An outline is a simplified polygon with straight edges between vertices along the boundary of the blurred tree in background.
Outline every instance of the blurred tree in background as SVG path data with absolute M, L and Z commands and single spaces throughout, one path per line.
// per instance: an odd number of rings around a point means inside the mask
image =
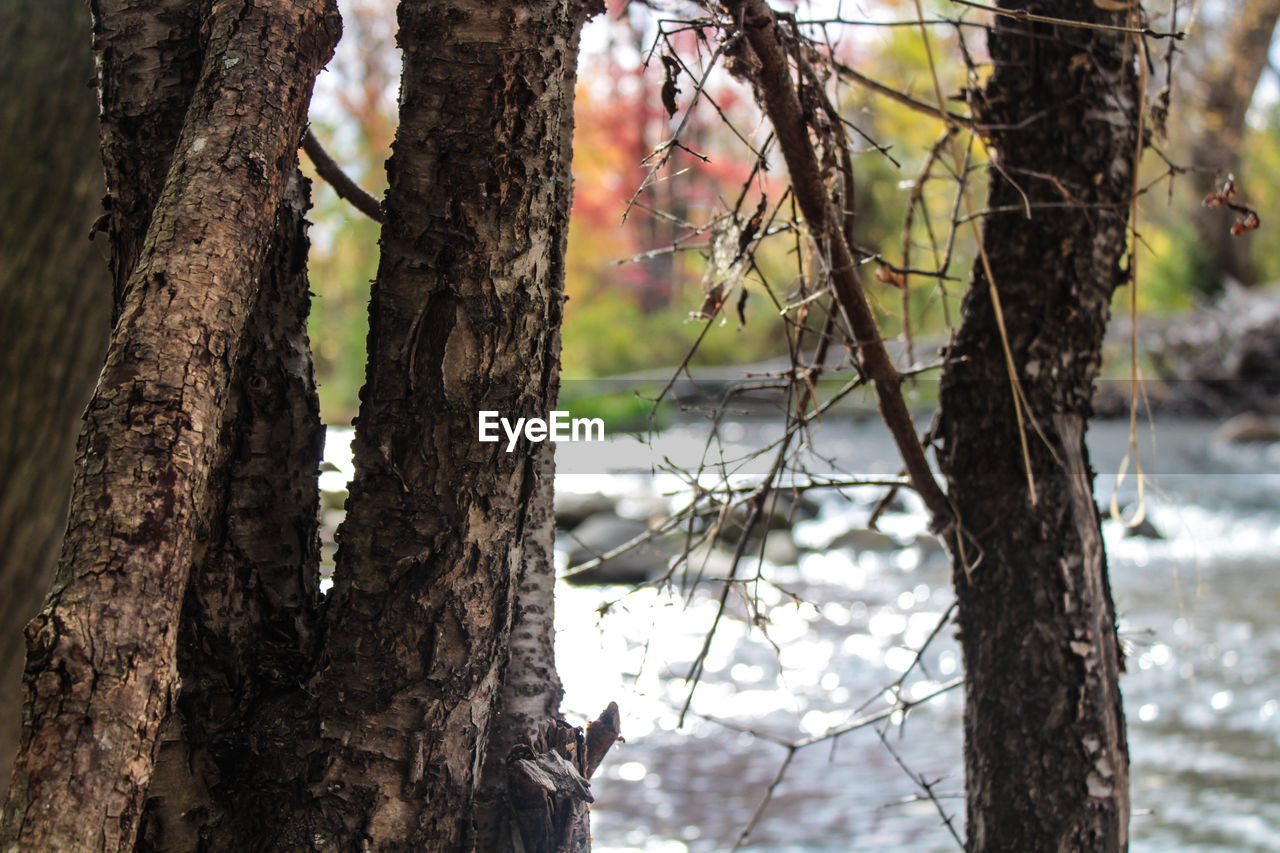
M 707 103 L 685 116 L 698 81 L 680 68 L 672 117 L 664 106 L 659 14 L 650 5 L 611 0 L 607 12 L 586 29 L 576 111 L 575 195 L 568 256 L 564 366 L 566 378 L 624 374 L 677 364 L 702 332 L 699 311 L 711 219 L 747 187 L 776 201 L 776 176 L 766 170 L 752 177 L 755 146 L 765 141 L 757 107 L 722 73 L 705 80 Z M 1183 311 L 1229 276 L 1253 285 L 1280 277 L 1280 237 L 1269 227 L 1234 237 L 1226 211 L 1201 209 L 1202 197 L 1232 172 L 1243 196 L 1264 218 L 1280 195 L 1280 90 L 1266 52 L 1280 7 L 1278 0 L 1252 0 L 1237 14 L 1222 3 L 1189 8 L 1151 10 L 1152 17 L 1197 36 L 1176 43 L 1173 57 L 1153 54 L 1147 58 L 1159 87 L 1170 67 L 1178 80 L 1165 96 L 1153 82 L 1151 99 L 1172 106 L 1179 118 L 1165 139 L 1155 127 L 1155 143 L 1171 165 L 1149 156 L 1143 167 L 1143 184 L 1154 183 L 1141 202 L 1139 310 L 1144 314 Z M 958 303 L 959 281 L 974 258 L 972 240 L 962 231 L 947 245 L 952 198 L 919 187 L 952 177 L 932 152 L 944 125 L 908 103 L 861 85 L 848 85 L 840 107 L 864 134 L 856 162 L 856 243 L 892 264 L 932 268 L 949 259 L 950 279 L 907 277 L 908 293 L 884 286 L 871 293 L 888 335 L 901 334 L 904 305 L 911 326 L 933 345 L 943 341 Z M 318 84 L 312 127 L 352 176 L 379 198 L 386 187 L 383 169 L 396 121 L 397 52 L 392 0 L 350 0 L 342 5 L 349 25 L 337 56 Z M 321 182 L 317 184 L 312 275 L 318 295 L 311 321 L 323 411 L 329 423 L 347 423 L 354 410 L 366 324 L 365 311 L 375 260 L 376 224 L 360 216 Z M 907 6 L 885 0 L 828 29 L 835 55 L 851 70 L 919 101 L 928 101 L 930 78 L 925 52 L 912 28 L 895 25 Z M 782 354 L 762 276 L 784 281 L 785 254 L 766 246 L 748 280 L 747 322 L 741 326 L 731 310 L 706 332 L 694 363 L 721 364 L 762 361 Z M 982 38 L 967 40 L 978 76 L 968 82 L 961 62 L 938 68 L 944 91 L 959 92 L 986 82 Z M 956 54 L 959 30 L 979 27 L 982 18 L 936 3 L 932 12 L 958 21 L 938 31 L 940 48 Z M 664 36 L 678 52 L 714 50 L 687 29 Z M 681 147 L 659 169 L 663 144 L 681 124 Z M 909 261 L 902 231 L 912 204 Z M 985 177 L 977 168 L 968 176 L 980 195 Z M 806 18 L 817 19 L 828 12 L 799 5 Z
M 111 296 L 103 243 L 87 239 L 102 209 L 103 181 L 98 149 L 92 54 L 87 36 L 88 16 L 75 0 L 23 0 L 0 7 L 0 85 L 4 139 L 0 159 L 5 175 L 23 175 L 25 180 L 0 183 L 0 334 L 5 342 L 0 359 L 0 555 L 0 780 L 8 778 L 19 729 L 19 690 L 23 659 L 22 627 L 37 610 L 52 573 L 65 524 L 73 447 L 80 417 L 100 366 L 110 326 Z

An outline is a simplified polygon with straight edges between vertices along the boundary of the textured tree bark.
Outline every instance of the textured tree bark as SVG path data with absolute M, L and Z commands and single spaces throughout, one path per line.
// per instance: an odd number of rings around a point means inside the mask
M 585 778 L 559 801 L 539 789 L 536 809 L 521 810 L 509 790 L 511 758 L 519 746 L 539 745 L 541 757 L 560 744 L 547 744 L 567 725 L 558 710 L 563 691 L 556 669 L 554 651 L 554 589 L 556 579 L 554 561 L 554 444 L 546 443 L 538 450 L 534 468 L 536 480 L 529 506 L 522 546 L 522 563 L 502 689 L 488 741 L 488 750 L 476 803 L 476 849 L 496 853 L 530 848 L 520 838 L 527 823 L 552 828 L 548 849 L 572 849 L 574 839 L 590 839 L 588 801 L 576 795 L 587 787 Z M 564 70 L 564 117 L 560 123 L 562 167 L 571 167 L 573 138 L 572 108 L 580 27 L 586 14 L 602 10 L 579 7 L 573 11 L 576 19 L 564 50 L 573 59 Z M 567 223 L 572 203 L 570 183 L 565 183 L 558 194 L 557 235 L 560 242 L 551 276 L 562 282 Z M 551 343 L 553 367 L 551 400 L 558 394 L 559 328 L 555 329 Z M 551 812 L 563 805 L 574 819 L 557 824 Z
M 173 698 L 177 619 L 199 524 L 207 520 L 208 478 L 225 453 L 217 439 L 236 351 L 255 294 L 257 273 L 301 136 L 311 85 L 337 38 L 337 13 L 326 3 L 275 2 L 218 4 L 207 21 L 205 62 L 136 266 L 121 293 L 122 310 L 80 440 L 69 527 L 52 592 L 42 613 L 28 626 L 25 729 L 0 827 L 0 844 L 51 850 L 119 850 L 131 847 L 152 768 L 158 729 Z
M 220 442 L 230 454 L 210 478 L 207 521 L 197 532 L 196 558 L 179 628 L 178 663 L 183 692 L 166 722 L 137 845 L 138 850 L 194 849 L 226 830 L 227 815 L 243 809 L 235 797 L 246 774 L 247 739 L 258 732 L 251 724 L 262 699 L 305 680 L 319 610 L 316 471 L 323 444 L 306 330 L 309 301 L 306 267 L 307 243 L 304 217 L 309 204 L 306 180 L 295 173 L 287 186 L 259 279 L 259 288 L 232 375 Z M 202 57 L 198 16 L 186 0 L 143 4 L 98 0 L 95 31 L 103 96 L 102 133 L 109 184 L 113 187 L 112 247 L 118 280 L 126 280 L 138 255 L 195 87 Z
M 1246 116 L 1263 73 L 1267 70 L 1271 43 L 1280 15 L 1280 2 L 1276 0 L 1248 0 L 1232 13 L 1230 27 L 1211 47 L 1214 58 L 1200 83 L 1199 104 L 1195 107 L 1202 124 L 1191 146 L 1191 165 L 1203 170 L 1192 173 L 1192 185 L 1200 198 L 1220 188 L 1227 174 L 1239 173 L 1241 148 L 1247 127 Z M 1251 234 L 1232 236 L 1230 229 L 1235 217 L 1224 210 L 1200 207 L 1195 210 L 1194 221 L 1201 245 L 1207 251 L 1208 277 L 1204 284 L 1206 290 L 1214 291 L 1221 287 L 1225 276 L 1246 285 L 1257 284 L 1257 271 L 1250 256 Z M 1247 176 L 1240 176 L 1246 194 L 1250 182 Z
M 474 799 L 506 655 L 531 496 L 536 484 L 533 449 L 525 442 L 512 454 L 500 445 L 477 442 L 477 411 L 488 409 L 525 417 L 546 412 L 554 400 L 555 342 L 563 302 L 561 259 L 569 170 L 562 139 L 570 114 L 580 8 L 563 0 L 489 3 L 471 2 L 401 2 L 399 42 L 404 51 L 400 123 L 391 160 L 381 261 L 370 304 L 369 364 L 355 439 L 356 474 L 343 527 L 319 671 L 309 688 L 318 707 L 328 761 L 305 820 L 319 849 L 463 850 L 471 843 Z
M 558 711 L 563 690 L 554 665 L 554 444 L 546 443 L 537 452 L 535 467 L 537 480 L 530 503 L 523 544 L 523 560 L 505 675 L 488 742 L 488 752 L 476 801 L 476 850 L 491 853 L 579 853 L 590 849 L 590 777 L 620 734 L 618 708 L 613 702 L 585 732 L 567 723 Z
M 93 17 L 93 48 L 99 64 L 101 158 L 106 172 L 108 191 L 107 205 L 115 318 L 123 310 L 126 288 L 143 249 L 144 240 L 163 187 L 205 57 L 200 44 L 201 4 L 180 0 L 90 0 Z
M 166 724 L 137 847 L 139 851 L 206 849 L 224 833 L 234 849 L 249 849 L 253 837 L 230 830 L 247 811 L 244 799 L 261 796 L 262 788 L 248 789 L 264 703 L 294 691 L 308 678 L 320 610 L 317 471 L 324 445 L 306 327 L 309 305 L 305 211 L 310 207 L 307 180 L 295 171 L 286 190 L 261 276 L 259 293 L 232 376 L 222 438 L 229 456 L 211 480 L 209 525 L 202 529 L 179 628 L 178 665 L 182 685 L 177 703 Z
M 990 209 L 1014 211 L 989 215 L 982 236 L 1007 323 L 1009 342 L 1031 411 L 1045 438 L 1026 427 L 1039 501 L 1032 502 L 1019 450 L 1020 440 L 988 279 L 978 264 L 964 302 L 962 322 L 942 380 L 939 461 L 966 537 L 952 551 L 966 673 L 965 748 L 969 851 L 1118 851 L 1126 848 L 1129 807 L 1127 746 L 1118 680 L 1122 664 L 1084 434 L 1112 294 L 1128 275 L 1122 266 L 1136 145 L 1135 47 L 1118 34 L 998 18 L 988 41 L 995 69 L 977 109 L 981 120 L 999 128 L 990 135 L 1001 169 L 991 171 Z M 1125 22 L 1089 0 L 1072 0 L 1054 7 L 1055 16 L 1111 24 Z M 1062 202 L 1065 191 L 1080 207 L 1022 211 L 1024 192 L 1030 204 Z
M 0 207 L 0 350 L 0 496 L 0 788 L 7 784 L 19 735 L 20 684 L 25 650 L 21 628 L 39 609 L 53 571 L 65 523 L 76 431 L 100 365 L 110 327 L 110 291 L 103 247 L 86 239 L 99 212 L 103 186 L 97 151 L 97 125 L 88 19 L 77 0 L 18 0 L 0 5 L 0 125 L 6 129 L 0 156 Z
M 554 647 L 554 445 L 548 442 L 538 449 L 534 470 L 536 478 L 526 522 L 522 552 L 523 563 L 517 589 L 517 601 L 509 643 L 508 659 L 483 771 L 482 788 L 477 797 L 477 849 L 497 853 L 514 850 L 516 828 L 507 799 L 507 758 L 518 743 L 533 743 L 540 729 L 550 721 L 561 719 L 558 707 L 564 691 L 555 668 Z

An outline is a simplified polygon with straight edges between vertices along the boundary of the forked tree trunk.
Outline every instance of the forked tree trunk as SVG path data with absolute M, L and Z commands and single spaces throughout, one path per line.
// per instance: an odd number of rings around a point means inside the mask
M 1138 104 L 1134 69 L 1137 47 L 1120 34 L 999 17 L 988 40 L 995 70 L 978 105 L 979 120 L 994 126 L 990 137 L 1000 168 L 991 170 L 990 209 L 982 236 L 995 286 L 977 263 L 941 385 L 940 461 L 965 536 L 953 557 L 966 676 L 965 744 L 969 851 L 1118 851 L 1126 848 L 1129 807 L 1126 737 L 1118 683 L 1121 660 L 1085 435 L 1112 293 L 1125 281 L 1126 230 L 1133 179 Z M 1010 347 L 1035 425 L 1025 428 L 1037 498 L 1032 500 L 1020 452 L 1021 440 L 991 290 L 998 291 Z M 1114 25 L 1126 20 L 1088 0 L 1072 0 L 1053 7 L 1054 16 Z
M 220 443 L 229 450 L 224 463 L 212 473 L 178 637 L 178 666 L 183 689 L 162 730 L 162 742 L 138 840 L 137 850 L 189 850 L 224 831 L 225 814 L 236 805 L 230 793 L 244 774 L 248 713 L 265 695 L 292 688 L 306 677 L 309 648 L 319 612 L 316 471 L 323 444 L 306 331 L 307 302 L 305 213 L 309 205 L 307 182 L 295 171 L 280 207 L 231 381 Z M 112 193 L 111 245 L 120 296 L 142 250 L 144 238 L 195 89 L 203 55 L 198 10 L 184 0 L 138 3 L 98 0 L 94 44 L 100 60 L 103 154 Z
M 0 334 L 0 543 L 0 794 L 7 785 L 19 734 L 20 686 L 25 650 L 21 628 L 39 609 L 52 574 L 65 524 L 76 432 L 99 368 L 110 328 L 110 289 L 103 244 L 86 239 L 101 209 L 102 171 L 97 156 L 97 123 L 88 17 L 80 0 L 13 0 L 0 5 L 0 175 Z
M 0 827 L 0 846 L 54 850 L 122 850 L 131 848 L 152 770 L 159 728 L 174 697 L 176 628 L 198 526 L 207 516 L 208 482 L 226 452 L 218 440 L 235 355 L 254 299 L 258 270 L 300 139 L 312 82 L 337 41 L 337 17 L 331 6 L 318 1 L 309 5 L 279 2 L 229 3 L 215 6 L 203 32 L 209 47 L 139 259 L 119 292 L 121 313 L 80 440 L 70 523 L 52 592 L 41 614 L 29 624 L 24 733 Z

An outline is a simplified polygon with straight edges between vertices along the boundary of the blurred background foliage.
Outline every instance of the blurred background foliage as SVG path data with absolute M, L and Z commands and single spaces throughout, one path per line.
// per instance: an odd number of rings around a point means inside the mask
M 773 214 L 784 185 L 783 175 L 755 168 L 768 133 L 745 85 L 719 70 L 709 75 L 691 115 L 689 109 L 712 50 L 694 31 L 673 27 L 649 5 L 609 0 L 608 11 L 585 30 L 577 91 L 573 211 L 568 250 L 562 375 L 581 378 L 653 373 L 678 365 L 701 336 L 693 365 L 753 364 L 787 353 L 779 312 L 808 262 L 793 231 L 782 228 L 760 242 L 741 286 L 749 292 L 742 323 L 732 293 L 712 320 L 703 319 L 711 225 L 740 200 L 744 220 L 764 195 Z M 1195 150 L 1222 150 L 1232 156 L 1214 165 L 1234 169 L 1242 200 L 1260 212 L 1264 227 L 1236 239 L 1254 266 L 1247 285 L 1280 279 L 1280 237 L 1267 221 L 1280 198 L 1280 109 L 1275 74 L 1265 52 L 1241 73 L 1234 39 L 1273 28 L 1280 0 L 1246 0 L 1241 11 L 1208 1 L 1177 23 L 1192 36 L 1178 44 L 1167 136 L 1155 131 L 1143 167 L 1137 308 L 1146 318 L 1184 311 L 1222 287 L 1221 268 L 1202 232 L 1201 190 L 1222 176 L 1183 170 Z M 887 336 L 901 336 L 905 306 L 920 360 L 930 358 L 944 341 L 974 258 L 968 228 L 949 239 L 957 189 L 943 157 L 921 173 L 944 123 L 862 86 L 832 79 L 829 91 L 856 132 L 856 242 L 874 254 L 864 270 Z M 395 0 L 341 0 L 345 32 L 336 57 L 320 79 L 312 107 L 312 128 L 348 173 L 379 199 L 385 190 L 384 168 L 395 131 L 399 57 L 395 44 Z M 311 324 L 324 420 L 346 425 L 355 413 L 363 372 L 369 283 L 376 273 L 378 229 L 316 179 L 311 280 L 316 295 Z M 914 17 L 912 2 L 870 0 L 856 8 L 835 3 L 791 4 L 802 19 L 856 18 L 860 26 L 833 22 L 824 30 L 838 60 L 853 69 L 924 103 L 934 103 L 932 78 L 918 27 L 894 24 Z M 936 1 L 925 12 L 964 22 L 930 27 L 942 86 L 956 112 L 965 112 L 965 92 L 977 92 L 987 73 L 981 13 Z M 907 292 L 873 279 L 881 260 L 901 266 L 908 204 L 920 196 L 909 236 L 913 269 L 938 270 L 952 242 L 945 278 L 909 275 Z M 680 58 L 675 115 L 668 116 L 662 97 L 665 53 Z M 1235 119 L 1212 84 L 1224 65 L 1239 79 Z M 984 198 L 986 152 L 975 143 L 968 177 L 973 199 Z M 1166 41 L 1152 42 L 1150 102 L 1158 101 Z M 1154 28 L 1169 28 L 1168 9 L 1148 6 Z M 680 144 L 661 167 L 663 145 L 678 129 Z M 1128 287 L 1118 292 L 1116 311 L 1128 311 Z M 791 218 L 789 209 L 778 212 L 776 224 Z M 1223 210 L 1222 231 L 1232 223 Z

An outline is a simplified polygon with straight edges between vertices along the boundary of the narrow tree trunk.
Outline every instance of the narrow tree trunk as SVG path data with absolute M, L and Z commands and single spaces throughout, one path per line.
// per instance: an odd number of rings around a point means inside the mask
M 566 722 L 558 711 L 563 688 L 556 672 L 554 654 L 554 444 L 545 444 L 538 451 L 535 466 L 537 480 L 530 504 L 523 545 L 523 562 L 505 677 L 488 744 L 488 752 L 476 804 L 476 850 L 486 853 L 583 853 L 590 849 L 589 779 L 620 735 L 618 707 L 612 702 L 584 731 Z
M 82 432 L 69 528 L 53 590 L 42 614 L 28 626 L 25 729 L 0 830 L 0 844 L 52 850 L 121 850 L 131 847 L 154 759 L 158 729 L 173 698 L 178 614 L 194 548 L 194 532 L 205 515 L 208 479 L 224 454 L 217 439 L 234 359 L 256 287 L 257 273 L 302 131 L 312 81 L 337 40 L 337 15 L 323 3 L 260 2 L 219 4 L 207 22 L 208 46 L 203 70 L 138 262 L 123 291 L 123 310 Z
M 986 220 L 983 242 L 1007 325 L 1009 344 L 1037 429 L 1026 427 L 1037 500 L 1032 500 L 1020 452 L 1021 441 L 988 277 L 977 264 L 941 386 L 940 461 L 963 534 L 953 556 L 966 675 L 965 745 L 969 851 L 1118 851 L 1126 848 L 1129 809 L 1126 737 L 1118 681 L 1121 659 L 1084 433 L 1112 294 L 1128 274 L 1122 266 L 1134 168 L 1137 104 L 1134 45 L 1115 33 L 1037 24 L 1001 17 L 990 34 L 990 51 L 995 68 L 978 109 L 980 120 L 994 126 L 991 140 L 1001 168 L 991 170 L 990 208 L 997 211 Z M 1055 16 L 1121 25 L 1124 17 L 1102 11 L 1092 0 L 1073 0 L 1054 7 Z M 1035 206 L 1076 202 L 1067 209 Z M 1033 211 L 1023 214 L 1024 194 Z
M 1199 198 L 1219 189 L 1228 174 L 1237 174 L 1246 195 L 1255 176 L 1239 175 L 1242 145 L 1247 128 L 1246 117 L 1259 82 L 1268 65 L 1273 34 L 1280 19 L 1280 0 L 1248 0 L 1232 13 L 1230 27 L 1209 47 L 1214 58 L 1201 82 L 1197 108 L 1201 125 L 1191 145 L 1192 185 Z M 1257 271 L 1250 256 L 1252 234 L 1231 235 L 1234 216 L 1223 209 L 1212 209 L 1201 206 L 1195 209 L 1193 217 L 1200 244 L 1206 250 L 1207 276 L 1204 289 L 1214 291 L 1221 287 L 1224 278 L 1231 278 L 1245 285 L 1257 284 Z
M 555 749 L 546 743 L 550 732 L 568 726 L 558 710 L 563 691 L 556 669 L 554 650 L 555 526 L 554 501 L 555 445 L 547 443 L 538 450 L 535 465 L 536 481 L 528 511 L 522 547 L 522 563 L 505 675 L 491 733 L 476 806 L 476 849 L 488 853 L 532 853 L 533 848 L 523 842 L 522 836 L 540 835 L 558 850 L 590 849 L 571 846 L 576 839 L 590 839 L 587 802 L 573 793 L 563 797 L 549 797 L 541 790 L 534 809 L 516 802 L 510 789 L 513 756 L 519 746 L 540 745 L 543 750 Z M 573 100 L 581 19 L 576 20 L 564 53 L 574 59 L 564 71 L 560 124 L 561 161 L 565 170 L 571 165 L 573 148 Z M 571 183 L 565 183 L 558 194 L 558 243 L 550 278 L 562 282 L 568 219 L 572 205 Z M 560 334 L 556 328 L 551 345 L 553 368 L 551 399 L 558 397 Z M 564 814 L 567 820 L 556 821 L 557 814 Z M 577 9 L 576 16 L 588 10 Z
M 509 417 L 545 416 L 554 400 L 555 336 L 561 318 L 563 237 L 569 170 L 561 132 L 570 115 L 580 7 L 564 0 L 495 3 L 401 2 L 399 43 L 405 52 L 399 128 L 391 161 L 380 267 L 370 306 L 369 366 L 355 438 L 356 473 L 344 523 L 320 669 L 312 685 L 330 758 L 308 817 L 316 846 L 327 849 L 462 851 L 471 843 L 473 804 L 506 655 L 529 507 L 536 484 L 534 449 L 523 439 L 515 452 L 477 441 L 477 411 L 494 409 Z
M 78 0 L 11 0 L 0 8 L 0 175 L 0 276 L 0 458 L 0 683 L 0 792 L 7 784 L 19 735 L 20 684 L 25 650 L 21 628 L 38 611 L 52 574 L 66 520 L 76 431 L 105 350 L 110 324 L 110 289 L 102 244 L 87 239 L 99 213 L 103 184 L 97 152 L 97 123 L 88 17 Z

